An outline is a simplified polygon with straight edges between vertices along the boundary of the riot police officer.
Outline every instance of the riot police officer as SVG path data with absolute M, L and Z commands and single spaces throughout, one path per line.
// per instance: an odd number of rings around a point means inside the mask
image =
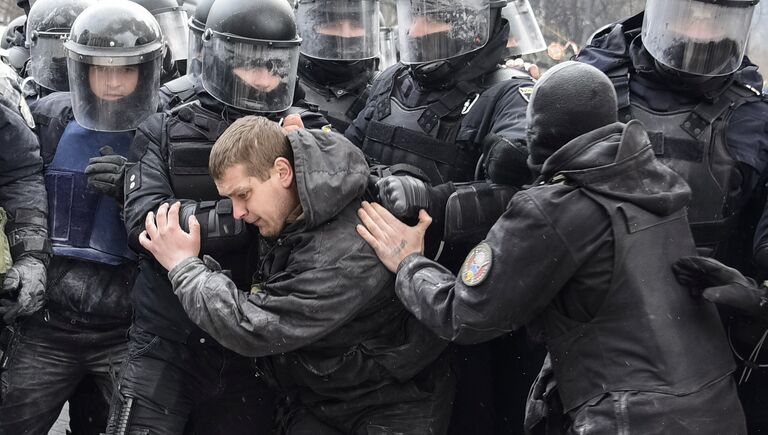
M 92 158 L 100 158 L 101 148 L 108 145 L 119 160 L 124 160 L 139 121 L 156 111 L 163 41 L 158 24 L 146 10 L 128 0 L 94 4 L 85 9 L 73 22 L 70 35 L 65 44 L 71 93 L 54 93 L 37 101 L 34 111 L 45 167 L 44 172 L 51 220 L 50 233 L 54 256 L 48 269 L 47 308 L 25 322 L 19 332 L 19 347 L 10 361 L 7 397 L 0 414 L 0 433 L 45 433 L 55 421 L 63 404 L 87 376 L 95 382 L 100 394 L 90 405 L 93 419 L 101 432 L 106 426 L 109 400 L 114 390 L 114 377 L 127 351 L 126 333 L 131 317 L 129 293 L 136 271 L 135 257 L 127 245 L 127 236 L 121 217 L 119 193 L 102 187 L 94 188 L 93 182 L 101 183 L 87 168 Z
M 174 0 L 133 0 L 151 13 L 157 21 L 163 34 L 167 49 L 163 59 L 163 71 L 161 77 L 161 83 L 165 83 L 185 74 L 188 48 L 187 41 L 187 12 Z
M 7 26 L 0 42 L 0 48 L 7 50 L 6 56 L 9 63 L 19 75 L 23 75 L 24 69 L 29 57 L 29 51 L 25 46 L 25 37 L 24 28 L 26 21 L 26 15 L 22 15 L 10 21 Z
M 35 90 L 35 98 L 40 98 L 57 91 L 69 91 L 69 82 L 67 70 L 67 59 L 64 47 L 64 42 L 69 33 L 74 21 L 84 9 L 95 3 L 95 0 L 39 0 L 31 7 L 26 27 L 27 35 L 26 41 L 29 48 L 30 58 L 27 68 L 27 77 L 34 81 L 38 86 Z
M 198 3 L 193 15 L 188 22 L 189 31 L 188 40 L 187 74 L 173 80 L 168 81 L 163 84 L 160 89 L 160 96 L 162 103 L 164 109 L 170 109 L 174 107 L 187 102 L 194 98 L 195 94 L 195 86 L 200 86 L 199 81 L 202 69 L 202 53 L 203 41 L 202 39 L 208 14 L 213 4 L 214 0 L 203 0 Z
M 687 212 L 699 254 L 714 257 L 748 274 L 750 270 L 752 232 L 762 207 L 764 178 L 768 173 L 768 134 L 766 130 L 768 106 L 761 96 L 762 78 L 744 54 L 756 1 L 711 2 L 704 0 L 652 1 L 647 2 L 645 12 L 599 31 L 576 59 L 596 67 L 612 78 L 618 97 L 620 122 L 638 118 L 647 127 L 657 158 L 683 176 L 692 188 L 693 196 Z M 760 375 L 753 374 L 751 383 L 739 387 L 751 433 L 762 425 L 764 400 L 760 398 Z M 750 354 L 762 333 L 745 328 L 746 323 L 729 321 L 733 348 L 743 357 Z
M 524 56 L 546 50 L 547 46 L 529 0 L 509 0 L 507 4 L 502 10 L 502 15 L 508 22 L 512 23 L 511 28 L 518 29 L 518 32 L 510 32 L 507 43 L 506 52 L 504 59 L 505 66 L 518 68 L 522 67 L 531 74 L 533 78 L 538 78 L 540 74 L 538 67 L 534 64 L 526 63 L 523 59 Z
M 10 367 L 11 355 L 18 345 L 18 327 L 22 320 L 38 311 L 44 303 L 46 279 L 46 266 L 50 259 L 50 245 L 47 232 L 47 204 L 45 200 L 45 187 L 42 175 L 42 163 L 38 141 L 33 132 L 34 122 L 20 89 L 21 80 L 11 66 L 0 60 L 0 133 L 6 148 L 0 160 L 0 219 L 4 222 L 1 253 L 3 285 L 0 292 L 0 375 L 3 385 L 10 382 L 11 374 L 6 371 Z M 0 405 L 4 400 L 6 395 L 5 386 L 0 392 Z
M 132 159 L 138 162 L 126 172 L 124 213 L 131 243 L 139 250 L 138 237 L 144 228 L 145 217 L 165 202 L 181 200 L 184 224 L 193 213 L 202 224 L 202 252 L 214 255 L 230 273 L 240 288 L 249 288 L 256 259 L 249 250 L 253 238 L 242 222 L 233 220 L 231 202 L 221 199 L 208 172 L 208 156 L 215 141 L 233 121 L 249 114 L 262 114 L 277 122 L 290 113 L 301 114 L 306 126 L 319 127 L 328 124 L 320 116 L 292 106 L 300 44 L 291 7 L 283 0 L 216 0 L 209 10 L 203 41 L 201 83 L 192 101 L 148 118 L 139 128 L 132 146 Z M 131 349 L 112 407 L 108 434 L 132 433 L 137 428 L 145 428 L 152 432 L 179 434 L 187 427 L 198 433 L 252 434 L 271 431 L 273 418 L 273 399 L 261 378 L 256 375 L 253 361 L 223 347 L 190 320 L 171 288 L 166 271 L 148 255 L 140 259 L 140 273 L 132 293 L 135 315 L 130 335 Z
M 363 107 L 368 97 L 368 88 L 377 68 L 379 52 L 379 0 L 334 1 L 330 0 L 301 0 L 296 7 L 297 30 L 303 39 L 299 67 L 300 84 L 305 94 L 305 101 L 318 107 L 320 111 L 339 132 L 344 132 Z
M 455 187 L 453 183 L 474 181 L 481 154 L 491 155 L 503 150 L 517 157 L 518 165 L 505 168 L 513 173 L 501 178 L 515 179 L 519 185 L 530 180 L 530 175 L 524 163 L 527 153 L 519 141 L 525 138 L 525 110 L 533 82 L 528 74 L 512 69 L 500 69 L 510 32 L 515 34 L 522 29 L 512 29 L 499 11 L 507 3 L 484 0 L 403 0 L 397 2 L 400 55 L 401 63 L 382 72 L 374 79 L 367 104 L 344 134 L 375 163 L 394 166 L 389 171 L 399 172 L 405 163 L 416 167 L 418 171 L 407 170 L 434 186 L 425 191 L 423 184 L 415 178 L 400 182 L 401 186 L 384 185 L 384 192 L 420 192 L 412 196 L 429 199 L 425 204 L 435 221 L 427 237 L 427 251 L 430 256 L 439 255 L 440 263 L 455 271 L 473 243 L 443 243 L 445 223 L 472 220 L 492 213 L 485 213 L 485 206 L 477 205 L 479 198 L 496 200 L 493 189 L 477 189 L 473 186 Z M 522 426 L 522 411 L 528 387 L 540 365 L 540 358 L 530 351 L 522 333 L 493 343 L 454 349 L 458 385 L 451 430 L 455 433 L 492 433 L 510 428 L 514 430 Z M 459 200 L 454 202 L 462 212 L 446 208 L 447 198 L 455 192 Z M 523 359 L 512 353 L 522 349 L 528 354 Z M 511 345 L 509 341 L 520 342 L 521 346 Z

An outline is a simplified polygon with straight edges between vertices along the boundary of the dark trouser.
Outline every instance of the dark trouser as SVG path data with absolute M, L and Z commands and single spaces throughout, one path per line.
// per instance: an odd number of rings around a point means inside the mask
M 424 435 L 444 435 L 447 431 L 454 394 L 455 380 L 447 362 L 447 358 L 442 357 L 409 382 L 388 385 L 348 401 L 327 400 L 310 403 L 294 403 L 287 405 L 288 410 L 281 419 L 282 433 L 289 435 L 342 435 L 346 434 L 363 435 L 403 434 Z
M 452 364 L 457 377 L 456 401 L 454 405 L 449 434 L 454 435 L 521 435 L 524 431 L 523 423 L 526 400 L 531 386 L 536 377 L 546 354 L 545 347 L 532 343 L 528 338 L 524 329 L 481 344 L 466 346 L 450 345 Z
M 63 325 L 53 320 L 46 321 L 42 312 L 21 323 L 18 329 L 18 339 L 14 347 L 8 369 L 1 374 L 3 402 L 0 408 L 0 435 L 45 435 L 55 422 L 64 404 L 72 395 L 86 376 L 90 376 L 97 386 L 104 402 L 111 396 L 117 372 L 128 349 L 124 329 L 97 331 L 77 327 L 71 324 Z M 106 424 L 106 414 L 92 416 Z
M 129 352 L 122 368 L 117 390 L 112 402 L 107 435 L 160 435 L 169 434 L 230 435 L 245 434 L 254 435 L 270 433 L 273 425 L 274 397 L 257 373 L 253 359 L 241 356 L 222 347 L 209 338 L 191 339 L 189 344 L 174 342 L 132 327 L 129 334 L 130 342 Z

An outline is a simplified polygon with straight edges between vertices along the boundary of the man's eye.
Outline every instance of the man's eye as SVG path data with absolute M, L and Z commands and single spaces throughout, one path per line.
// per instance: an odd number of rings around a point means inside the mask
M 239 195 L 238 193 L 238 198 L 243 200 L 247 199 L 248 194 L 246 193 L 240 193 Z

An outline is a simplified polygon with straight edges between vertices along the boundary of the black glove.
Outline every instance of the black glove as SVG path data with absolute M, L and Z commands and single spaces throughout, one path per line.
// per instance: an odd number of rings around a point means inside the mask
M 10 324 L 19 316 L 28 316 L 41 309 L 45 301 L 45 292 L 47 275 L 46 266 L 40 259 L 28 255 L 19 259 L 6 274 L 0 294 L 4 297 L 8 296 L 12 299 L 0 299 L 0 314 L 6 324 Z
M 483 166 L 486 176 L 492 183 L 515 187 L 519 187 L 532 182 L 532 174 L 527 164 L 528 152 L 527 145 L 524 139 L 511 140 L 490 133 L 483 141 L 483 153 L 484 157 Z
M 399 218 L 418 217 L 419 209 L 429 210 L 430 202 L 429 186 L 419 179 L 409 176 L 389 176 L 381 179 L 376 183 L 378 191 L 379 199 L 383 207 Z
M 88 180 L 88 186 L 97 191 L 113 198 L 121 204 L 125 201 L 123 197 L 124 193 L 123 182 L 127 159 L 120 155 L 115 154 L 113 150 L 110 146 L 105 146 L 100 148 L 101 157 L 96 157 L 89 159 L 89 163 L 85 170 Z
M 737 270 L 724 265 L 716 260 L 705 257 L 683 257 L 674 263 L 672 268 L 679 283 L 688 287 L 696 294 L 700 294 L 709 301 L 737 308 L 749 314 L 756 316 L 768 317 L 768 299 L 765 288 L 759 288 L 754 281 L 744 276 Z

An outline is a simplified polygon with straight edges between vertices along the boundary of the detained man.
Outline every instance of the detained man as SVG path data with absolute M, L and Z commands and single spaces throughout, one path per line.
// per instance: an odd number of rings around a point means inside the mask
M 446 345 L 404 309 L 394 296 L 393 277 L 355 231 L 357 206 L 366 188 L 369 172 L 363 153 L 339 134 L 293 127 L 287 130 L 266 118 L 250 115 L 236 120 L 219 138 L 211 151 L 209 171 L 220 194 L 231 199 L 234 217 L 258 228 L 267 246 L 249 291 L 241 291 L 210 257 L 200 258 L 200 229 L 195 217 L 188 218 L 189 234 L 179 227 L 179 204 L 164 205 L 146 217 L 146 231 L 140 235 L 140 242 L 167 271 L 174 290 L 189 318 L 221 344 L 242 355 L 260 357 L 258 364 L 268 380 L 290 399 L 280 424 L 288 434 L 359 434 L 378 433 L 439 434 L 446 433 L 454 383 L 443 354 Z

